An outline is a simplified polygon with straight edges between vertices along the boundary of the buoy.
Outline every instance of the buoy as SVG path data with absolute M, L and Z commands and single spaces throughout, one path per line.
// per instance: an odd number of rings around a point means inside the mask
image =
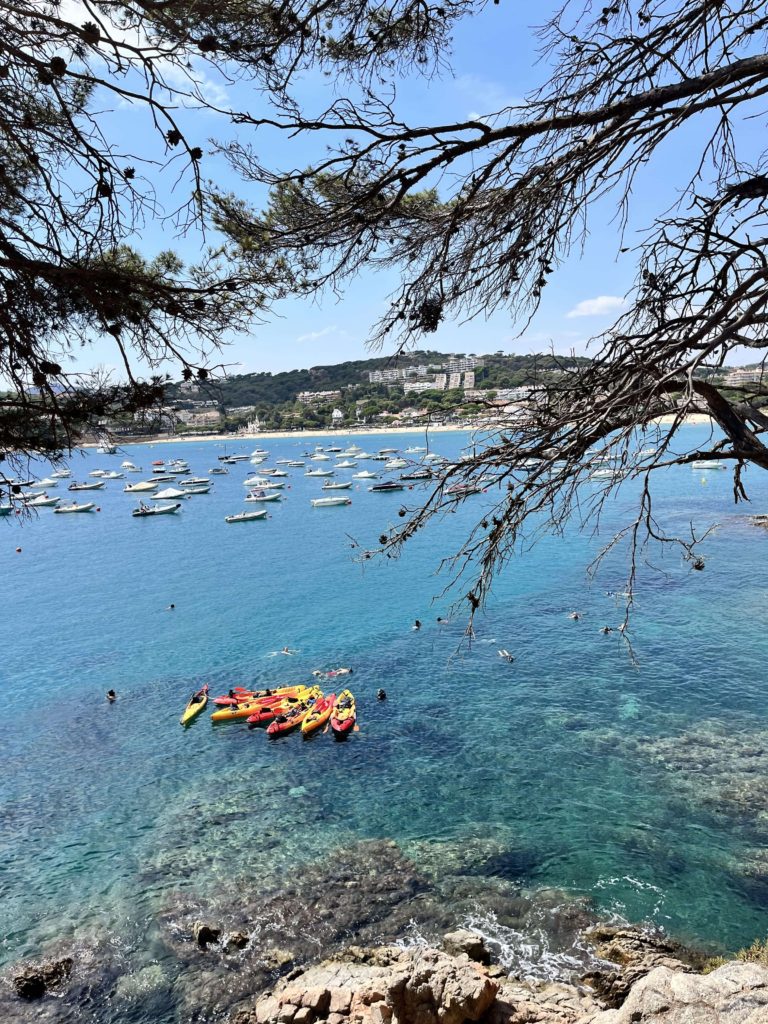
M 102 511 L 101 510 L 101 507 L 97 507 L 96 510 L 98 512 Z
M 22 552 L 22 548 L 21 547 L 17 547 L 15 550 L 16 550 L 16 553 L 20 553 Z

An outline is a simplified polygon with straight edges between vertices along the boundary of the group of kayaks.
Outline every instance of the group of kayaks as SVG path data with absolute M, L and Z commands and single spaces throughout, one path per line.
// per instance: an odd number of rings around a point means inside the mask
M 301 684 L 273 689 L 250 690 L 237 686 L 227 694 L 212 699 L 217 708 L 210 717 L 213 723 L 245 720 L 251 728 L 265 724 L 267 735 L 274 737 L 299 728 L 305 737 L 324 727 L 326 732 L 329 726 L 337 739 L 343 739 L 356 728 L 356 705 L 354 695 L 347 688 L 340 693 L 324 694 L 318 685 Z M 209 689 L 207 684 L 191 696 L 179 722 L 184 726 L 189 724 L 207 707 Z

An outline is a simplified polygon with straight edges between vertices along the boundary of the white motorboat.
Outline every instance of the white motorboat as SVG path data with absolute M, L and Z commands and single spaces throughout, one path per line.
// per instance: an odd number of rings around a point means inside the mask
M 229 464 L 235 464 L 239 462 L 246 461 L 249 459 L 249 456 L 244 454 L 240 454 L 236 455 L 232 455 L 221 457 L 221 461 L 225 462 Z
M 260 520 L 265 520 L 267 517 L 267 510 L 247 510 L 242 512 L 224 517 L 226 523 L 236 523 Z
M 173 475 L 169 474 L 160 474 L 153 478 L 158 483 L 177 483 L 177 477 Z
M 222 466 L 223 467 L 219 467 L 213 468 L 209 470 L 209 475 L 228 475 L 229 471 L 227 468 Z
M 164 500 L 187 499 L 189 496 L 188 492 L 175 488 L 167 488 L 163 490 L 155 492 L 154 497 L 158 499 Z
M 310 456 L 311 461 L 330 461 L 330 457 L 326 454 L 322 453 L 317 453 Z
M 373 461 L 385 462 L 389 461 L 389 456 L 384 454 L 375 454 L 370 456 L 370 459 Z
M 252 465 L 260 465 L 265 461 L 266 457 L 264 456 L 254 456 L 249 460 Z
M 107 471 L 102 474 L 102 480 L 124 479 L 124 473 L 116 471 Z
M 335 475 L 333 470 L 322 470 L 318 469 L 316 470 L 311 470 L 304 473 L 305 477 L 326 477 Z
M 340 447 L 336 446 L 329 446 L 324 450 L 330 453 L 339 453 L 343 450 Z
M 292 464 L 292 460 L 284 458 L 275 460 L 275 465 L 286 465 L 290 466 Z
M 397 448 L 383 448 L 378 450 L 379 455 L 388 455 L 397 454 L 398 450 Z
M 181 487 L 207 486 L 211 487 L 211 483 L 207 477 L 189 477 L 189 478 L 178 482 Z
M 25 500 L 25 504 L 27 508 L 32 508 L 55 507 L 61 501 L 61 497 L 55 496 L 51 497 L 46 494 L 41 494 Z
M 372 471 L 363 470 L 357 473 L 353 474 L 353 479 L 378 479 L 378 474 Z
M 250 477 L 243 481 L 243 485 L 249 488 L 263 488 L 269 486 L 269 481 L 267 477 L 253 476 L 255 477 Z
M 59 482 L 58 480 L 50 477 L 47 477 L 35 482 L 36 487 L 50 488 L 57 487 Z
M 99 480 L 91 483 L 78 483 L 74 482 L 67 487 L 68 491 L 79 491 L 103 489 L 106 486 L 104 480 Z
M 305 464 L 302 460 L 292 460 L 287 463 L 290 467 L 297 468 L 304 468 Z
M 696 460 L 691 463 L 692 468 L 698 470 L 724 470 L 727 468 L 725 464 L 717 460 Z
M 345 482 L 335 482 L 327 481 L 322 486 L 322 490 L 326 491 L 335 490 L 341 490 L 350 489 L 352 486 L 352 480 Z
M 424 456 L 422 461 L 426 463 L 427 462 L 440 462 L 444 461 L 444 457 L 435 453 L 431 453 Z
M 89 472 L 89 476 L 95 478 L 100 478 L 106 476 L 106 470 L 99 469 Z
M 344 496 L 335 496 L 316 499 L 311 499 L 311 503 L 313 507 L 328 507 L 340 505 L 351 505 L 351 498 Z
M 121 463 L 121 468 L 127 472 L 142 472 L 141 467 L 137 467 L 135 464 L 128 460 Z
M 190 473 L 190 468 L 187 466 L 174 465 L 170 465 L 165 467 L 165 472 L 172 475 L 176 476 L 181 475 L 185 475 Z
M 261 457 L 265 458 L 269 456 L 269 452 L 265 450 L 260 448 L 255 448 L 251 454 L 251 457 Z
M 416 446 L 411 446 L 404 450 L 406 454 L 412 454 L 419 453 L 428 451 L 426 447 Z
M 407 468 L 408 464 L 407 460 L 401 458 L 397 458 L 386 462 L 384 466 L 385 470 L 393 470 Z
M 248 493 L 244 500 L 247 502 L 258 502 L 262 503 L 267 502 L 277 501 L 281 500 L 283 496 L 279 492 L 260 490 L 253 490 Z
M 209 481 L 208 483 L 201 485 L 190 486 L 185 489 L 185 495 L 194 495 L 209 494 L 212 485 Z
M 181 507 L 180 501 L 171 505 L 164 506 L 160 505 L 146 506 L 142 504 L 131 512 L 132 517 L 146 517 L 173 514 L 177 512 Z
M 342 469 L 353 468 L 357 467 L 357 462 L 352 460 L 346 460 L 336 464 L 336 468 Z
M 159 485 L 158 481 L 143 481 L 133 484 L 128 484 L 123 489 L 125 493 L 146 492 L 154 491 Z
M 117 454 L 117 447 L 113 444 L 107 442 L 103 442 L 97 449 L 97 454 L 105 454 L 112 455 Z
M 608 478 L 612 479 L 617 477 L 618 475 L 615 470 L 608 468 L 596 468 L 589 476 L 594 479 L 604 478 Z
M 71 477 L 71 470 L 65 468 L 58 470 L 51 473 L 51 476 L 56 479 L 65 479 Z
M 290 475 L 283 470 L 279 469 L 263 469 L 262 472 L 265 476 L 268 476 L 274 478 L 286 478 Z
M 83 504 L 73 503 L 71 504 L 54 508 L 54 514 L 84 513 L 93 511 L 95 507 L 95 503 L 87 503 Z

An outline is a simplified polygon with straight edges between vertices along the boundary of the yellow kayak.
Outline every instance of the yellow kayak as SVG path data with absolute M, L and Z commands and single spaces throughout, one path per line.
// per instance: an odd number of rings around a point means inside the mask
M 292 703 L 301 701 L 306 697 L 310 690 L 308 686 L 298 686 L 289 694 L 273 695 L 245 701 L 239 705 L 221 708 L 211 715 L 212 722 L 222 722 L 239 720 L 247 718 L 260 708 L 271 702 L 281 702 Z
M 336 693 L 325 696 L 322 696 L 318 699 L 301 724 L 301 730 L 304 736 L 308 735 L 325 724 L 331 716 L 336 698 Z
M 336 739 L 343 739 L 356 727 L 356 701 L 350 690 L 344 690 L 336 700 L 331 717 L 331 725 Z
M 193 719 L 203 711 L 207 704 L 209 686 L 207 684 L 198 691 L 192 695 L 180 719 L 180 724 L 184 726 L 188 725 Z

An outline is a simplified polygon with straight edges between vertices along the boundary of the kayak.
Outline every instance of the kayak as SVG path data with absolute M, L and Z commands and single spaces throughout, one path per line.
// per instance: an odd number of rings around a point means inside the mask
M 335 738 L 340 739 L 346 738 L 347 734 L 355 728 L 356 718 L 356 701 L 350 690 L 344 690 L 336 700 L 330 720 L 331 727 L 334 732 Z
M 283 733 L 290 731 L 300 725 L 310 712 L 315 702 L 323 696 L 320 689 L 316 686 L 309 693 L 306 699 L 302 701 L 293 709 L 287 712 L 277 715 L 267 728 L 267 735 L 272 738 Z
M 239 687 L 233 687 L 234 697 L 224 695 L 214 698 L 213 703 L 220 707 L 227 707 L 250 701 L 273 696 L 291 696 L 302 690 L 309 688 L 304 684 L 298 684 L 289 686 L 271 689 L 249 690 Z
M 245 719 L 264 706 L 266 700 L 268 707 L 270 698 L 247 699 L 237 705 L 221 708 L 212 714 L 211 718 L 212 722 L 232 721 Z M 310 692 L 308 687 L 302 687 L 289 699 L 306 700 Z
M 279 715 L 283 714 L 295 708 L 300 704 L 305 704 L 301 697 L 289 697 L 277 698 L 274 702 L 266 702 L 258 707 L 246 720 L 249 725 L 256 725 L 271 721 Z
M 192 695 L 180 719 L 180 725 L 185 726 L 192 722 L 195 717 L 202 712 L 207 704 L 209 687 L 206 683 L 202 688 Z
M 301 724 L 301 728 L 302 734 L 306 737 L 326 723 L 331 716 L 336 698 L 336 693 L 321 697 L 317 700 L 312 708 Z

